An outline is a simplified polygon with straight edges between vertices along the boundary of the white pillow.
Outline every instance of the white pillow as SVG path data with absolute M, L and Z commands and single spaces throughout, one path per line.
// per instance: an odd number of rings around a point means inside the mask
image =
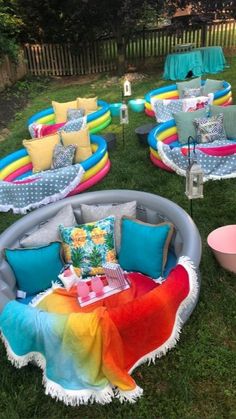
M 67 227 L 72 226 L 76 224 L 75 215 L 74 217 L 73 209 L 71 205 L 66 205 L 53 217 L 41 226 L 35 231 L 26 235 L 22 240 L 21 238 L 20 245 L 23 247 L 38 247 L 36 246 L 47 244 L 54 241 L 61 241 L 60 236 L 58 230 L 59 225 L 62 224 Z
M 117 253 L 120 249 L 121 233 L 121 219 L 124 215 L 136 218 L 136 201 L 133 201 L 122 204 L 98 205 L 91 205 L 81 204 L 81 211 L 82 221 L 85 223 L 96 221 L 107 217 L 111 215 L 115 215 L 115 243 Z

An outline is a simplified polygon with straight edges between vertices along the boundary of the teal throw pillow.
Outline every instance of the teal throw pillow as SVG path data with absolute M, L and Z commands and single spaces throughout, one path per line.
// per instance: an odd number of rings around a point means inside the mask
M 200 89 L 201 87 L 201 77 L 198 77 L 187 81 L 179 82 L 176 83 L 178 92 L 179 94 L 179 98 L 183 98 L 184 96 L 184 90 L 189 89 Z
M 203 118 L 207 116 L 207 112 L 206 109 L 199 109 L 199 110 L 191 112 L 178 112 L 173 114 L 176 123 L 179 140 L 180 143 L 185 144 L 187 143 L 189 135 L 196 139 L 196 129 L 193 121 L 197 118 Z
M 5 249 L 5 253 L 6 259 L 15 274 L 16 282 L 18 290 L 26 292 L 26 295 L 32 295 L 45 290 L 51 287 L 53 282 L 58 281 L 58 276 L 63 266 L 60 254 L 61 243 L 57 242 L 53 242 L 45 246 L 34 248 Z
M 92 222 L 71 227 L 65 227 L 62 225 L 59 226 L 59 230 L 62 240 L 62 245 L 66 262 L 67 263 L 72 263 L 77 276 L 85 277 L 90 276 L 104 274 L 104 270 L 103 265 L 108 262 L 117 263 L 114 239 L 114 228 L 115 218 L 113 215 L 95 222 Z
M 205 96 L 209 94 L 209 93 L 213 93 L 219 90 L 223 89 L 223 81 L 221 80 L 206 79 L 206 81 L 203 87 L 203 95 Z
M 210 112 L 212 116 L 218 116 L 219 114 L 223 114 L 224 118 L 223 122 L 226 134 L 228 139 L 236 139 L 236 105 L 224 106 L 217 106 L 213 105 L 211 106 L 210 107 Z
M 167 222 L 155 225 L 142 222 L 142 221 L 123 216 L 122 218 L 121 235 L 121 246 L 118 259 L 122 268 L 129 271 L 136 271 L 147 275 L 153 278 L 157 278 L 163 275 L 163 271 L 167 260 L 168 249 L 173 231 L 173 225 Z

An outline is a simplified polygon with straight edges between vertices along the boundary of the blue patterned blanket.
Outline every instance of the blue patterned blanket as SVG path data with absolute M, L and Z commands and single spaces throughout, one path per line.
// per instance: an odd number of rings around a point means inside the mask
M 65 167 L 59 169 L 49 170 L 32 175 L 22 180 L 10 182 L 4 181 L 0 181 L 0 211 L 5 212 L 11 210 L 17 214 L 24 214 L 28 211 L 58 200 L 63 198 L 69 194 L 80 182 L 84 173 L 83 167 L 79 164 Z
M 203 181 L 212 180 L 216 180 L 236 177 L 236 141 L 226 140 L 218 140 L 216 141 L 197 145 L 195 151 L 195 155 L 193 155 L 193 151 L 191 148 L 191 156 L 195 158 L 202 168 L 204 173 Z M 170 146 L 158 140 L 158 152 L 163 162 L 177 173 L 180 175 L 185 176 L 188 165 L 188 146 L 170 148 Z

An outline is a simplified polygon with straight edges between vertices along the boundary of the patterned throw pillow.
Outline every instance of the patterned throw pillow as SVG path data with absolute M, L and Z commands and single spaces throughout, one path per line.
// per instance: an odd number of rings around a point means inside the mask
M 58 131 L 70 132 L 82 130 L 86 128 L 87 121 L 87 117 L 86 116 L 70 120 L 63 125 Z
M 61 237 L 65 260 L 67 263 L 71 263 L 75 269 L 76 275 L 84 277 L 95 275 L 104 274 L 104 270 L 103 265 L 107 262 L 117 262 L 114 243 L 114 227 L 115 217 L 111 216 L 95 222 L 79 225 L 72 227 L 65 227 L 62 225 L 59 226 L 59 230 Z
M 69 108 L 67 111 L 67 121 L 72 121 L 70 120 L 78 119 L 84 116 L 85 116 L 85 109 L 83 108 L 76 109 L 72 108 Z
M 182 111 L 183 101 L 177 99 L 173 100 L 163 99 L 165 100 L 158 99 L 154 99 L 154 97 L 151 101 L 152 107 L 155 113 L 156 121 L 159 122 L 165 122 L 170 120 L 174 118 L 172 114 L 177 112 Z
M 51 169 L 57 169 L 68 166 L 72 165 L 76 150 L 76 145 L 69 145 L 65 147 L 61 144 L 57 144 L 54 149 L 53 154 Z
M 227 140 L 226 134 L 223 123 L 223 114 L 219 114 L 219 115 L 207 118 L 202 118 L 193 120 L 194 125 L 196 128 L 196 134 L 197 142 L 202 143 L 212 142 L 218 140 Z
M 202 94 L 202 89 L 200 88 L 185 88 L 183 91 L 183 98 L 188 98 L 201 96 Z

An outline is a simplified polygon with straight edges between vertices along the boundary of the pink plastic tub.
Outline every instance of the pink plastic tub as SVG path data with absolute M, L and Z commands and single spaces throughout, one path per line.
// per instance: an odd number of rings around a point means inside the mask
M 215 230 L 211 232 L 208 236 L 207 241 L 209 246 L 212 250 L 217 260 L 221 266 L 229 271 L 236 273 L 236 225 L 226 225 Z

